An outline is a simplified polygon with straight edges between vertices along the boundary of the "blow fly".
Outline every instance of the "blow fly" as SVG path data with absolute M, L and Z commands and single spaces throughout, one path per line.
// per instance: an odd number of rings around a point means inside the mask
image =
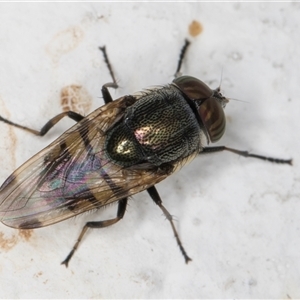
M 98 209 L 114 202 L 119 202 L 116 217 L 108 220 L 87 222 L 83 228 L 73 248 L 62 264 L 68 265 L 82 238 L 89 228 L 101 228 L 117 223 L 125 215 L 128 197 L 145 190 L 162 211 L 170 223 L 178 245 L 186 263 L 191 260 L 184 248 L 172 220 L 172 216 L 163 205 L 155 185 L 179 169 L 200 154 L 217 152 L 226 150 L 247 157 L 252 157 L 283 164 L 291 164 L 292 160 L 278 159 L 252 154 L 223 146 L 207 147 L 209 143 L 217 142 L 224 134 L 226 121 L 224 113 L 224 109 L 229 100 L 222 95 L 219 88 L 212 89 L 199 79 L 191 76 L 181 76 L 180 70 L 187 49 L 190 43 L 186 40 L 181 52 L 174 80 L 170 84 L 160 87 L 154 87 L 138 93 L 113 100 L 108 88 L 118 88 L 105 47 L 100 47 L 112 79 L 111 83 L 103 84 L 102 93 L 105 104 L 85 117 L 73 111 L 62 112 L 49 121 L 38 131 L 12 122 L 0 116 L 0 121 L 42 137 L 59 121 L 66 116 L 78 122 L 53 142 L 30 159 L 9 176 L 0 189 L 0 219 L 5 225 L 20 229 L 32 229 L 50 225 L 88 211 Z

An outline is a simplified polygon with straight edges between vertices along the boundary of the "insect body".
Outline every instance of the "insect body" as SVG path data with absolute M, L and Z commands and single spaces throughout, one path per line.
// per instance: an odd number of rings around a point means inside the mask
M 291 160 L 269 158 L 225 147 L 206 147 L 208 143 L 219 141 L 225 130 L 225 121 L 224 108 L 229 99 L 222 96 L 219 89 L 212 90 L 205 83 L 191 76 L 177 76 L 171 84 L 147 90 L 135 95 L 124 96 L 113 101 L 107 87 L 117 87 L 111 67 L 104 48 L 101 49 L 114 82 L 102 86 L 102 93 L 106 104 L 85 117 L 73 112 L 64 112 L 53 118 L 39 131 L 22 126 L 0 117 L 1 121 L 38 135 L 43 135 L 65 115 L 78 122 L 47 147 L 30 159 L 12 174 L 3 184 L 0 189 L 0 219 L 4 224 L 15 228 L 26 229 L 42 227 L 64 220 L 87 211 L 100 208 L 118 200 L 117 216 L 113 219 L 86 223 L 74 247 L 63 263 L 67 266 L 87 229 L 105 227 L 116 223 L 124 216 L 128 197 L 146 189 L 154 202 L 160 207 L 171 224 L 175 237 L 186 262 L 190 259 L 182 245 L 170 215 L 164 206 L 154 185 L 166 178 L 200 153 L 206 153 L 227 150 L 245 156 L 250 156 L 279 163 L 291 163 Z M 179 73 L 182 60 L 189 43 L 187 41 L 182 50 L 176 74 Z

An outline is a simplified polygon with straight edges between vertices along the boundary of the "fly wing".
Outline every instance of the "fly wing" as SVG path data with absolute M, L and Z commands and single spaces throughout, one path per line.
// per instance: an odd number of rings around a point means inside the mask
M 49 225 L 90 210 L 98 208 L 151 187 L 168 176 L 165 172 L 158 172 L 153 170 L 124 168 L 109 160 L 104 150 L 105 138 L 105 132 L 118 120 L 122 117 L 126 103 L 126 96 L 96 110 L 71 128 L 47 147 L 26 162 L 9 177 L 0 188 L 0 220 L 8 226 L 16 228 L 35 228 Z

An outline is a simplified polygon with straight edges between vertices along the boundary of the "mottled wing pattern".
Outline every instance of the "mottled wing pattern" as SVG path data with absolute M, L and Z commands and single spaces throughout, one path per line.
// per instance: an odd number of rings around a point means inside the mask
M 71 128 L 47 147 L 26 162 L 7 179 L 0 189 L 0 220 L 6 225 L 17 228 L 35 228 L 49 225 L 58 222 L 89 210 L 96 209 L 103 206 L 146 189 L 167 177 L 166 173 L 140 169 L 126 169 L 110 161 L 103 150 L 105 141 L 105 132 L 118 120 L 122 117 L 126 103 L 126 96 L 99 108 Z

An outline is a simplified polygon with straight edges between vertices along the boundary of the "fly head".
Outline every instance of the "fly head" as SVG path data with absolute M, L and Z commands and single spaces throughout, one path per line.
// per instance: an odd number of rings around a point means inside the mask
M 225 131 L 226 124 L 226 120 L 224 112 L 224 109 L 229 100 L 221 94 L 219 88 L 213 90 L 200 80 L 196 78 L 189 76 L 181 76 L 173 80 L 173 84 L 179 88 L 184 95 L 188 98 L 189 102 L 193 104 L 196 109 L 198 115 L 198 119 L 200 122 L 206 133 L 208 141 L 213 143 L 218 141 L 223 135 Z

